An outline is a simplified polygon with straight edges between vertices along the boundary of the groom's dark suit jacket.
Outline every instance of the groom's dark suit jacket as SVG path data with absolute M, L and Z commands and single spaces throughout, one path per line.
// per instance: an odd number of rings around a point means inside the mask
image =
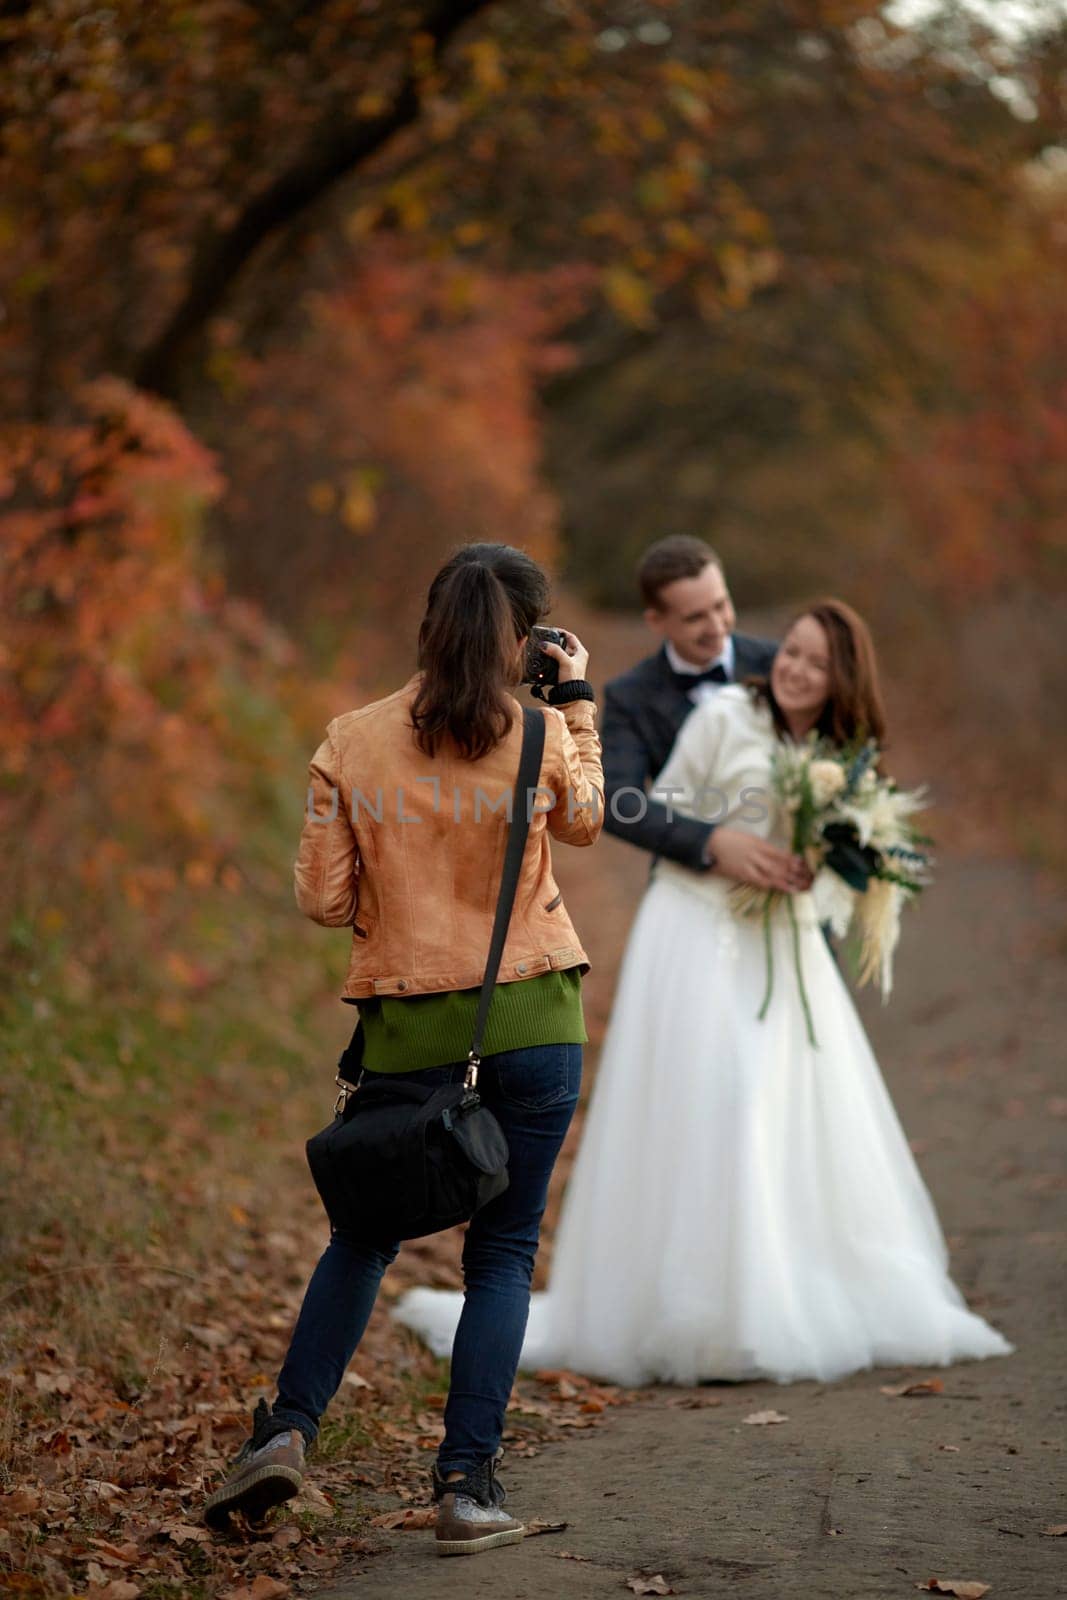
M 680 685 L 662 648 L 613 680 L 605 688 L 601 721 L 606 806 L 605 829 L 640 848 L 704 871 L 702 856 L 705 842 L 715 825 L 669 813 L 663 804 L 646 799 L 643 814 L 636 794 L 622 794 L 615 806 L 612 799 L 623 789 L 643 793 L 665 764 L 681 725 L 694 707 L 686 689 Z M 768 673 L 777 648 L 774 642 L 734 633 L 734 681 Z

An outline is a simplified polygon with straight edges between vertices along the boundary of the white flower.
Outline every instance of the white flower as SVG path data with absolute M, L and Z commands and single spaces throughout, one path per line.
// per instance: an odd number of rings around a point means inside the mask
M 846 776 L 840 765 L 832 760 L 820 759 L 812 762 L 809 771 L 812 794 L 816 805 L 821 808 L 826 806 L 845 788 Z
M 852 921 L 858 895 L 833 869 L 823 868 L 815 876 L 812 889 L 817 920 L 821 923 L 830 923 L 834 936 L 844 938 Z
M 907 845 L 912 837 L 910 817 L 925 805 L 925 790 L 897 791 L 889 784 L 881 782 L 869 793 L 858 793 L 850 799 L 841 799 L 835 808 L 835 817 L 852 823 L 856 828 L 860 844 L 884 851 L 890 846 Z

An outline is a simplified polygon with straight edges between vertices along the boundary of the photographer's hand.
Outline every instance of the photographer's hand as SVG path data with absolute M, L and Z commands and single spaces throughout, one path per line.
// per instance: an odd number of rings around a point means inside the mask
M 561 629 L 566 639 L 566 649 L 548 641 L 540 641 L 540 647 L 544 653 L 559 661 L 559 683 L 587 678 L 587 668 L 589 657 L 589 652 L 574 633 Z

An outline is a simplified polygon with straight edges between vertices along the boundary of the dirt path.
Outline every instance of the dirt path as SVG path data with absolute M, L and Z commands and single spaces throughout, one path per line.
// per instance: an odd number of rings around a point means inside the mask
M 1067 1236 L 1063 1151 L 1067 1132 L 1067 1084 L 1061 1063 L 1067 1030 L 1067 994 L 1060 979 L 1065 943 L 1063 900 L 1019 866 L 973 859 L 941 859 L 938 884 L 910 914 L 897 968 L 897 994 L 887 1010 L 866 996 L 860 1005 L 886 1079 L 949 1238 L 954 1278 L 968 1299 L 1019 1346 L 1015 1356 L 931 1373 L 898 1369 L 865 1373 L 835 1384 L 744 1384 L 685 1391 L 656 1388 L 591 1431 L 508 1465 L 503 1475 L 518 1514 L 568 1524 L 566 1530 L 471 1560 L 440 1561 L 426 1532 L 387 1535 L 388 1546 L 319 1600 L 462 1595 L 465 1600 L 538 1600 L 627 1593 L 626 1581 L 638 1573 L 663 1574 L 676 1593 L 701 1597 L 736 1594 L 748 1600 L 892 1600 L 933 1576 L 986 1582 L 993 1596 L 1044 1600 L 1067 1595 L 1067 1538 L 1043 1536 L 1042 1528 L 1067 1522 L 1064 1272 Z M 647 873 L 647 861 L 633 848 L 605 836 L 594 850 L 560 852 L 559 877 L 595 967 L 586 982 L 587 1021 L 595 1043 L 608 1013 L 619 956 Z M 599 683 L 648 650 L 640 620 L 589 615 L 568 601 L 567 618 L 593 648 Z M 941 1394 L 891 1399 L 879 1387 L 931 1375 L 943 1378 Z M 749 1426 L 743 1417 L 769 1407 L 787 1414 L 784 1425 Z M 576 1130 L 557 1172 L 549 1222 L 580 1130 Z

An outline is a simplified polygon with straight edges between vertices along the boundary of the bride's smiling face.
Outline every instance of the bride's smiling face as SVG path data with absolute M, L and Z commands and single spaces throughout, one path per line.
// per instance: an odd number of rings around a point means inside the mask
M 805 615 L 797 619 L 782 642 L 773 662 L 771 673 L 771 686 L 777 703 L 785 715 L 797 718 L 809 718 L 815 724 L 830 694 L 830 647 L 826 630 L 813 616 Z

